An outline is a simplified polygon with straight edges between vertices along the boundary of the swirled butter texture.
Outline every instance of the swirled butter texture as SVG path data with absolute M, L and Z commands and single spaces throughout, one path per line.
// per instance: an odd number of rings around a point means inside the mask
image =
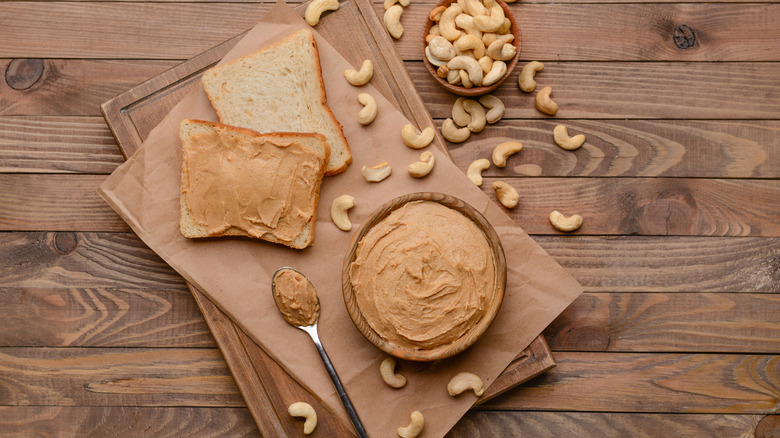
M 383 339 L 400 348 L 415 350 L 426 350 L 449 344 L 466 334 L 480 321 L 493 297 L 495 286 L 495 270 L 492 252 L 486 237 L 473 221 L 457 211 L 434 201 L 409 202 L 397 209 L 370 229 L 358 244 L 355 259 L 350 267 L 350 278 L 360 310 L 369 324 Z

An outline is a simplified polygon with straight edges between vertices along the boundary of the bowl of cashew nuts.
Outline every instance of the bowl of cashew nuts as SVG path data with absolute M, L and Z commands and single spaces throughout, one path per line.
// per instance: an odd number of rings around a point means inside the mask
M 416 361 L 434 361 L 453 356 L 466 350 L 482 336 L 492 323 L 502 304 L 506 282 L 506 260 L 499 236 L 486 219 L 474 208 L 462 200 L 446 194 L 430 192 L 406 193 L 379 206 L 363 223 L 351 242 L 342 270 L 342 291 L 347 311 L 356 327 L 367 340 L 389 355 L 400 359 Z M 487 258 L 470 243 L 456 244 L 441 253 L 435 250 L 444 242 L 435 237 L 429 240 L 408 237 L 419 237 L 419 233 L 399 233 L 408 240 L 398 240 L 398 235 L 378 231 L 381 237 L 378 241 L 371 237 L 372 231 L 399 210 L 408 205 L 423 202 L 440 204 L 473 224 L 486 245 Z M 370 277 L 370 285 L 355 281 L 355 262 L 361 259 L 379 268 L 380 275 Z M 436 339 L 431 345 L 422 339 L 429 335 L 416 334 L 409 335 L 420 327 L 436 333 L 458 332 L 457 336 Z M 466 309 L 478 316 L 472 323 L 466 323 L 459 311 L 449 310 L 440 312 L 436 310 L 444 301 L 449 306 Z M 400 329 L 413 342 L 400 343 L 383 335 Z M 470 282 L 477 277 L 466 279 L 474 270 L 478 270 L 480 265 L 488 275 L 483 282 Z M 420 313 L 412 312 L 410 321 L 396 318 L 397 312 L 410 307 L 416 308 Z M 367 301 L 381 303 L 378 307 L 383 312 L 367 311 L 363 306 Z M 399 252 L 385 259 L 385 248 L 407 248 Z M 387 293 L 400 297 L 396 305 L 384 305 L 389 301 Z M 385 262 L 400 268 L 388 273 L 384 273 Z M 480 296 L 483 303 L 481 312 L 472 297 Z M 445 254 L 460 254 L 449 261 L 458 263 L 441 262 L 450 256 Z M 379 320 L 387 321 L 392 328 L 387 330 Z M 368 256 L 361 258 L 360 251 L 368 252 Z M 404 228 L 392 221 L 393 228 Z M 427 254 L 422 259 L 417 258 L 416 254 Z M 461 331 L 453 326 L 469 327 Z M 417 228 L 430 230 L 426 224 Z M 483 267 L 488 259 L 491 268 Z M 466 241 L 465 234 L 455 232 Z M 459 277 L 459 272 L 466 272 L 466 276 Z M 439 290 L 432 296 L 428 294 L 433 290 Z M 373 287 L 377 283 L 382 283 L 383 287 Z M 462 257 L 469 253 L 468 260 Z M 399 257 L 405 260 L 398 264 Z
M 444 0 L 431 10 L 424 31 L 424 64 L 436 82 L 453 94 L 470 97 L 479 96 L 493 91 L 509 76 L 516 65 L 519 58 L 521 43 L 520 29 L 508 5 L 502 0 Z

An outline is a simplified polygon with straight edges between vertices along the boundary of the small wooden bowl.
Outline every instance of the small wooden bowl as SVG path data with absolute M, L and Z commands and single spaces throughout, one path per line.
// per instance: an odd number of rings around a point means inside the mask
M 463 201 L 448 195 L 429 192 L 422 192 L 408 194 L 394 199 L 379 207 L 367 220 L 353 238 L 343 266 L 342 277 L 343 295 L 348 312 L 353 322 L 360 332 L 373 344 L 388 354 L 397 358 L 415 361 L 433 361 L 450 357 L 465 350 L 475 343 L 488 328 L 494 319 L 502 303 L 506 281 L 506 260 L 499 237 L 487 220 L 475 209 Z M 368 231 L 394 211 L 407 203 L 416 201 L 433 201 L 459 212 L 474 222 L 483 233 L 492 252 L 494 264 L 494 285 L 493 296 L 481 320 L 468 332 L 450 344 L 444 345 L 431 349 L 413 350 L 398 347 L 379 336 L 368 323 L 360 309 L 350 279 L 350 265 L 355 260 L 358 244 Z
M 517 63 L 520 55 L 521 43 L 521 34 L 519 26 L 512 12 L 507 4 L 502 0 L 494 0 L 500 5 L 504 11 L 505 17 L 511 21 L 511 31 L 514 35 L 514 39 L 512 43 L 516 48 L 516 55 L 507 64 L 507 72 L 502 78 L 489 86 L 483 86 L 468 88 L 462 86 L 450 84 L 446 79 L 439 77 L 436 71 L 437 68 L 430 63 L 425 55 L 424 50 L 427 45 L 425 39 L 435 22 L 429 19 L 426 24 L 423 34 L 422 46 L 423 50 L 422 58 L 427 69 L 433 78 L 438 84 L 451 93 L 461 96 L 470 97 L 480 96 L 491 92 L 498 88 L 511 74 Z M 458 0 L 443 0 L 434 7 L 444 6 L 447 7 Z

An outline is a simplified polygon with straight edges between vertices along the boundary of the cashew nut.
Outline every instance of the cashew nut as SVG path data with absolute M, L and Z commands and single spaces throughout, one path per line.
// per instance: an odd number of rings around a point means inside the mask
M 288 407 L 288 414 L 294 417 L 301 417 L 305 419 L 303 429 L 303 433 L 307 435 L 312 433 L 316 427 L 317 423 L 317 416 L 315 411 L 310 404 L 303 402 L 295 402 Z
M 543 70 L 544 66 L 541 62 L 536 61 L 532 61 L 524 65 L 518 78 L 518 84 L 521 90 L 528 93 L 532 92 L 535 89 L 536 85 L 534 78 L 535 73 L 539 71 Z
M 424 50 L 427 59 L 431 65 L 438 67 L 447 65 L 448 61 L 442 60 L 438 58 L 432 54 L 430 45 L 427 45 Z
M 377 165 L 371 167 L 363 166 L 361 171 L 364 179 L 369 182 L 380 182 L 390 176 L 392 171 L 392 167 L 388 162 L 384 162 Z
M 489 10 L 484 6 L 480 0 L 465 0 L 464 3 L 466 7 L 464 9 L 465 12 L 475 17 L 479 15 L 489 15 Z
M 449 73 L 449 68 L 445 65 L 438 67 L 437 71 L 436 71 L 438 76 L 444 79 L 446 79 Z
M 429 33 L 426 37 L 426 43 L 430 42 L 435 36 L 440 36 L 439 27 L 438 25 L 434 25 L 430 28 Z
M 464 107 L 464 103 L 467 99 L 463 97 L 458 97 L 455 101 L 453 105 L 452 112 L 452 118 L 456 125 L 463 127 L 468 125 L 471 121 L 471 117 L 468 112 L 465 111 Z
M 484 128 L 486 124 L 486 115 L 484 107 L 478 102 L 474 100 L 465 100 L 463 103 L 463 107 L 466 112 L 469 113 L 471 120 L 467 127 L 472 132 L 481 132 Z
M 492 155 L 492 159 L 494 164 L 498 167 L 505 167 L 508 157 L 522 150 L 523 146 L 520 142 L 508 141 L 498 144 L 494 149 Z
M 397 432 L 400 438 L 414 438 L 418 436 L 422 431 L 424 426 L 424 419 L 422 414 L 418 411 L 414 411 L 411 415 L 411 423 L 408 425 L 410 426 L 398 428 Z
M 557 211 L 554 211 L 550 213 L 549 219 L 552 225 L 557 229 L 564 232 L 569 232 L 577 230 L 582 225 L 583 219 L 581 215 L 576 214 L 569 217 L 564 216 L 563 214 Z
M 447 64 L 450 70 L 457 69 L 462 69 L 466 71 L 471 82 L 475 85 L 481 85 L 483 78 L 483 74 L 482 69 L 477 60 L 470 56 L 460 55 L 451 59 Z
M 358 116 L 358 120 L 361 125 L 368 125 L 376 118 L 378 109 L 377 104 L 375 100 L 370 94 L 366 93 L 360 93 L 357 97 L 358 102 L 365 107 L 359 111 Z
M 466 372 L 461 372 L 454 376 L 449 382 L 447 386 L 448 393 L 453 397 L 458 395 L 467 390 L 473 390 L 476 396 L 481 396 L 484 392 L 484 386 L 482 380 L 474 374 Z
M 478 59 L 485 55 L 485 48 L 484 44 L 480 38 L 474 35 L 470 35 L 466 34 L 458 38 L 453 44 L 455 49 L 461 52 L 466 52 L 469 50 L 473 50 L 473 58 Z
M 505 75 L 507 71 L 507 67 L 506 63 L 502 61 L 497 60 L 492 63 L 490 71 L 484 76 L 482 84 L 485 86 L 491 85 L 499 80 Z
M 508 34 L 511 29 L 511 24 L 512 26 L 511 20 L 508 18 L 504 18 L 503 24 L 501 26 L 496 33 L 501 34 Z
M 491 69 L 493 64 L 493 59 L 486 55 L 481 58 L 478 59 L 478 62 L 482 68 L 483 72 L 483 73 L 487 74 Z M 484 78 L 483 81 L 484 83 Z
M 356 86 L 361 86 L 367 84 L 371 79 L 373 75 L 373 63 L 367 59 L 363 61 L 363 62 L 359 71 L 355 71 L 354 69 L 349 69 L 344 72 L 344 77 L 351 85 Z
M 439 31 L 443 37 L 450 41 L 454 41 L 460 37 L 462 33 L 456 26 L 455 21 L 455 17 L 462 12 L 461 7 L 456 4 L 452 4 L 443 12 L 439 21 Z
M 488 109 L 486 113 L 486 119 L 487 123 L 493 124 L 498 122 L 503 116 L 505 112 L 505 106 L 501 100 L 497 97 L 490 94 L 488 94 L 481 97 L 479 101 L 484 107 Z
M 504 25 L 505 14 L 503 9 L 499 4 L 494 4 L 490 9 L 490 15 L 479 15 L 474 17 L 474 23 L 478 29 L 484 32 L 496 32 Z
M 471 132 L 468 127 L 464 127 L 460 128 L 456 126 L 452 119 L 448 118 L 443 123 L 441 127 L 441 132 L 444 138 L 451 142 L 455 143 L 459 143 L 463 142 L 469 138 Z
M 458 70 L 461 85 L 466 88 L 470 88 L 474 85 L 470 78 L 469 79 L 468 73 L 464 70 Z
M 535 105 L 537 109 L 543 113 L 553 116 L 556 114 L 559 108 L 558 104 L 552 100 L 550 96 L 553 89 L 549 86 L 546 86 L 537 93 L 535 97 Z
M 396 374 L 394 370 L 396 365 L 395 359 L 388 357 L 380 363 L 380 373 L 383 380 L 386 384 L 394 388 L 400 388 L 405 386 L 407 380 L 404 376 L 400 374 Z
M 332 201 L 330 212 L 333 223 L 340 229 L 344 231 L 351 231 L 352 225 L 347 215 L 347 211 L 355 206 L 355 199 L 349 195 L 341 195 Z
M 494 42 L 497 38 L 497 33 L 493 32 L 484 32 L 482 38 L 483 42 L 487 48 L 492 42 Z
M 495 181 L 492 185 L 497 198 L 501 204 L 505 207 L 510 209 L 515 207 L 519 202 L 519 194 L 515 188 L 508 184 L 502 181 Z
M 304 16 L 306 22 L 311 26 L 315 26 L 319 23 L 321 15 L 326 11 L 334 11 L 339 9 L 339 4 L 338 0 L 313 0 L 307 7 Z
M 428 47 L 430 50 L 430 54 L 442 61 L 448 61 L 456 56 L 456 49 L 450 41 L 445 38 L 441 36 L 436 36 L 429 42 Z
M 442 14 L 446 9 L 446 7 L 442 5 L 443 6 L 438 6 L 432 9 L 429 14 L 429 19 L 432 21 L 438 22 L 440 19 Z
M 430 151 L 426 151 L 421 154 L 420 159 L 421 161 L 414 162 L 408 166 L 408 170 L 411 176 L 417 178 L 421 178 L 427 176 L 432 170 L 434 166 L 435 162 L 435 157 Z
M 562 125 L 557 125 L 554 129 L 554 142 L 562 148 L 568 150 L 575 150 L 579 148 L 585 141 L 585 134 L 579 134 L 572 137 L 569 137 L 566 126 Z
M 397 3 L 401 5 L 402 7 L 406 7 L 410 5 L 410 0 L 384 0 L 383 4 L 384 8 L 385 11 Z
M 458 69 L 454 69 L 450 70 L 448 66 L 448 71 L 446 79 L 450 84 L 456 85 L 460 83 L 461 81 L 460 70 Z
M 404 31 L 400 21 L 401 16 L 403 12 L 403 7 L 397 4 L 387 9 L 384 14 L 383 19 L 386 28 L 390 35 L 395 39 L 400 39 Z
M 402 128 L 402 137 L 406 145 L 415 149 L 420 149 L 429 145 L 433 140 L 435 136 L 435 132 L 433 128 L 429 127 L 424 128 L 422 132 L 418 133 L 414 126 L 409 123 Z
M 516 54 L 517 48 L 513 44 L 504 42 L 503 40 L 498 38 L 490 44 L 487 48 L 486 52 L 488 56 L 495 60 L 500 61 L 507 61 L 512 59 Z
M 483 182 L 482 172 L 490 167 L 490 160 L 483 158 L 474 161 L 470 164 L 467 170 L 467 177 L 477 186 L 481 186 Z
M 466 13 L 461 13 L 455 17 L 455 24 L 458 28 L 463 30 L 466 34 L 482 38 L 482 33 L 474 24 L 472 16 Z

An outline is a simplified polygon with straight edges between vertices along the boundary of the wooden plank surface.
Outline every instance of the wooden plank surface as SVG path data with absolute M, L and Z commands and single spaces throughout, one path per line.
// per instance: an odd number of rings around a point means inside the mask
M 449 437 L 536 436 L 678 436 L 771 437 L 780 434 L 778 367 L 780 255 L 776 216 L 780 162 L 780 69 L 779 4 L 775 1 L 570 0 L 566 1 L 515 2 L 523 30 L 522 63 L 533 58 L 546 62 L 537 82 L 552 86 L 562 111 L 552 119 L 533 110 L 533 96 L 518 92 L 511 79 L 498 93 L 508 106 L 507 117 L 463 144 L 446 144 L 454 162 L 464 170 L 473 159 L 489 156 L 496 142 L 517 138 L 526 146 L 504 169 L 490 168 L 485 174 L 492 181 L 500 178 L 526 191 L 527 197 L 513 216 L 534 239 L 586 287 L 587 292 L 544 332 L 560 366 L 468 413 Z M 100 112 L 101 103 L 248 29 L 271 5 L 271 1 L 8 1 L 0 3 L 0 182 L 0 366 L 4 391 L 0 391 L 0 436 L 258 436 L 259 432 L 185 283 L 110 213 L 95 203 L 94 186 L 124 160 Z M 453 99 L 435 85 L 421 65 L 419 28 L 435 0 L 419 1 L 403 12 L 404 37 L 393 44 L 437 125 L 448 116 Z M 544 222 L 547 206 L 586 213 L 586 226 L 573 236 L 558 235 Z M 589 139 L 579 151 L 564 152 L 551 143 L 551 130 L 560 122 Z M 689 48 L 675 46 L 674 35 L 685 24 L 696 39 Z M 135 124 L 146 133 L 155 120 L 138 108 Z M 200 18 L 204 12 L 219 18 L 204 26 Z M 371 6 L 381 20 L 381 1 Z

